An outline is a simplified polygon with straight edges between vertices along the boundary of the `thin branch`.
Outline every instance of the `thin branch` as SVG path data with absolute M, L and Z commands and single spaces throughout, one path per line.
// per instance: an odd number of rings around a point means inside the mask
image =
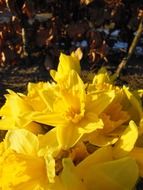
M 22 57 L 27 57 L 28 55 L 27 51 L 26 50 L 26 41 L 25 34 L 25 30 L 26 29 L 22 28 L 22 51 L 23 49 L 22 53 Z
M 116 78 L 119 77 L 121 71 L 126 65 L 129 60 L 133 54 L 137 44 L 142 34 L 143 28 L 143 17 L 142 17 L 139 24 L 137 31 L 137 33 L 134 38 L 130 47 L 128 51 L 127 56 L 124 57 L 121 62 L 118 66 L 118 67 L 115 73 Z

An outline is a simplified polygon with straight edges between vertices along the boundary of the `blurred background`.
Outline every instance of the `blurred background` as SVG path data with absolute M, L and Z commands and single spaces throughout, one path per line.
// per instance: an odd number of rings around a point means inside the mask
M 7 88 L 22 92 L 25 91 L 28 82 L 34 82 L 50 80 L 49 70 L 57 67 L 60 52 L 69 54 L 79 48 L 82 50 L 83 54 L 81 65 L 83 69 L 90 70 L 98 70 L 102 65 L 106 66 L 109 71 L 114 72 L 118 65 L 126 54 L 136 33 L 140 20 L 143 15 L 143 4 L 142 0 L 135 1 L 133 0 L 41 0 L 0 0 L 0 105 L 4 102 L 3 94 L 5 94 Z M 143 70 L 142 66 L 143 58 L 143 35 L 142 35 L 137 45 L 133 55 L 125 69 L 123 69 L 120 78 L 121 83 L 128 84 L 137 89 L 143 85 Z

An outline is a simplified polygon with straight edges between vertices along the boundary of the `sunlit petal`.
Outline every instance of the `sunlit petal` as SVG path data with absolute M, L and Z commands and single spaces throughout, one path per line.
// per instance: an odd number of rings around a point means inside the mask
M 117 158 L 123 157 L 127 155 L 128 155 L 129 152 L 133 149 L 135 144 L 138 137 L 138 129 L 134 121 L 130 121 L 129 126 L 127 127 L 118 141 L 115 145 L 114 148 L 114 157 Z
M 68 74 L 71 70 L 75 70 L 76 72 L 80 73 L 80 65 L 78 57 L 73 53 L 71 53 L 73 54 L 69 56 L 62 53 L 60 55 L 58 68 L 57 71 L 57 72 L 53 70 L 50 71 L 50 73 L 53 78 L 56 82 L 60 82 L 60 83 L 64 81 L 64 80 L 67 76 Z
M 105 67 L 101 67 L 101 70 L 100 68 L 97 74 L 96 74 L 93 80 L 93 84 L 97 85 L 101 85 L 106 82 L 107 83 L 111 83 L 111 81 L 108 73 Z
M 43 159 L 36 157 L 31 157 L 27 155 L 20 154 L 10 151 L 5 154 L 7 155 L 3 155 L 3 160 L 0 164 L 2 164 L 3 165 L 0 176 L 0 186 L 2 189 L 9 190 L 21 190 L 25 189 L 30 190 L 40 189 L 45 190 L 46 186 L 48 185 L 48 181 L 46 175 L 45 164 Z
M 7 148 L 11 148 L 11 149 L 16 151 L 17 153 L 33 155 L 36 155 L 39 147 L 39 143 L 37 137 L 33 134 L 27 130 L 23 129 L 17 129 L 19 130 L 14 130 L 8 131 L 8 133 L 6 135 L 5 141 Z
M 63 170 L 61 175 L 61 179 L 65 187 L 65 189 L 70 190 L 86 190 L 86 188 L 84 184 L 83 185 L 82 180 L 79 179 L 78 175 L 76 175 L 75 168 L 71 160 L 69 159 L 63 159 Z
M 124 86 L 123 85 L 123 89 L 129 101 L 132 106 L 132 109 L 130 109 L 132 116 L 132 120 L 134 118 L 135 121 L 139 123 L 140 118 L 141 120 L 142 114 L 142 110 L 141 103 L 135 96 L 132 92 L 130 92 L 128 88 Z
M 80 138 L 81 138 L 82 134 L 80 133 L 79 132 L 78 127 L 76 126 L 73 125 L 75 124 L 70 124 L 67 126 L 61 127 L 57 127 L 57 137 L 59 144 L 62 148 L 63 149 L 67 149 L 75 145 Z
M 96 93 L 91 96 L 90 93 L 87 97 L 87 110 L 88 110 L 92 111 L 98 115 L 102 113 L 113 100 L 115 96 L 115 92 L 112 90 L 110 91 L 98 93 L 96 95 Z
M 101 163 L 102 163 L 113 160 L 112 149 L 112 147 L 111 146 L 107 146 L 107 147 L 100 148 L 93 153 L 91 154 L 81 162 L 78 164 L 76 168 L 76 172 L 80 175 L 85 175 L 86 177 L 86 172 L 89 167 L 91 167 L 96 164 Z
M 86 175 L 84 171 L 83 175 L 81 172 L 80 178 L 82 179 L 83 183 L 85 183 L 88 189 L 89 190 L 97 190 L 101 189 L 112 190 L 130 190 L 134 188 L 136 184 L 138 177 L 138 168 L 136 163 L 135 160 L 128 157 L 121 159 L 107 162 L 96 164 L 96 163 L 91 165 L 93 166 L 86 168 Z

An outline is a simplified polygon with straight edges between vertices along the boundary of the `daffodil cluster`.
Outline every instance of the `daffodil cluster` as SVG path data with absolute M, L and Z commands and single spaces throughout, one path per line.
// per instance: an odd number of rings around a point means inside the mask
M 73 52 L 70 56 L 63 54 L 60 55 L 59 64 L 57 70 L 51 70 L 50 73 L 52 78 L 52 82 L 47 82 L 29 83 L 27 89 L 27 93 L 23 94 L 8 90 L 8 94 L 5 95 L 6 100 L 4 105 L 0 108 L 0 130 L 8 130 L 0 145 L 0 190 L 96 190 L 134 190 L 140 177 L 143 177 L 143 114 L 141 98 L 143 90 L 138 90 L 134 91 L 125 86 L 121 87 L 115 85 L 114 76 L 110 75 L 105 68 L 102 68 L 95 74 L 91 72 L 81 71 L 80 62 L 77 54 Z

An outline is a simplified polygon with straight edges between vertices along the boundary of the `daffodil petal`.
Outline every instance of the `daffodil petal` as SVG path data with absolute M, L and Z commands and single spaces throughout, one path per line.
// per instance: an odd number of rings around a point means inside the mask
M 80 74 L 81 68 L 80 69 L 80 64 L 79 60 L 77 56 L 73 54 L 70 56 L 66 55 L 62 53 L 60 55 L 58 68 L 57 71 L 57 73 L 55 70 L 51 70 L 50 73 L 54 80 L 59 83 L 61 82 L 61 84 L 63 80 L 64 82 L 64 80 L 68 75 L 71 70 L 74 70 Z
M 112 137 L 111 133 L 109 136 L 105 134 L 104 135 L 102 131 L 103 130 L 104 132 L 104 127 L 102 130 L 101 130 L 97 130 L 91 133 L 86 137 L 89 141 L 91 144 L 101 147 L 104 146 L 111 145 L 117 142 L 118 138 L 117 135 L 113 135 Z
M 50 148 L 55 147 L 59 146 L 58 145 L 58 142 L 56 136 L 56 128 L 54 128 L 52 129 L 45 134 L 42 134 L 38 135 L 39 145 L 39 149 L 41 149 L 47 146 Z
M 58 72 L 61 71 L 67 70 L 65 71 L 69 72 L 68 71 L 73 69 L 77 72 L 80 73 L 81 67 L 80 69 L 80 64 L 79 60 L 76 55 L 73 54 L 73 53 L 69 56 L 62 53 L 60 55 L 58 68 Z
M 16 151 L 18 153 L 33 155 L 36 155 L 38 150 L 39 146 L 38 138 L 32 133 L 27 130 L 23 129 L 16 129 L 18 130 L 14 130 L 8 131 L 8 133 L 6 135 L 5 139 L 4 143 L 5 142 L 7 148 L 11 148 L 11 149 Z
M 51 154 L 49 153 L 44 156 L 47 172 L 47 175 L 50 183 L 54 183 L 56 181 L 54 179 L 56 174 L 54 173 L 56 173 L 55 170 L 55 160 L 52 154 L 51 152 Z
M 117 158 L 123 157 L 127 155 L 128 155 L 128 154 L 134 147 L 136 141 L 138 137 L 138 129 L 134 121 L 130 121 L 129 124 L 129 125 L 125 130 L 118 141 L 115 145 L 113 149 L 114 151 L 114 157 Z
M 59 176 L 55 176 L 55 182 L 54 183 L 50 183 L 48 187 L 50 188 L 48 189 L 45 190 L 67 190 L 67 189 L 64 185 L 60 177 Z
M 26 112 L 32 109 L 31 108 L 27 103 L 28 102 L 24 101 L 23 97 L 22 97 L 18 94 L 11 90 L 6 90 L 10 93 L 5 95 L 6 99 L 6 102 L 5 103 L 0 110 L 0 116 L 6 115 L 7 116 L 15 116 L 21 113 L 22 112 Z
M 96 94 L 91 96 L 93 97 L 89 97 L 92 95 L 88 95 L 88 100 L 87 105 L 88 103 L 87 110 L 95 113 L 98 115 L 102 113 L 113 100 L 115 96 L 115 92 L 112 90 L 108 92 L 95 93 Z
M 130 92 L 127 87 L 123 86 L 123 89 L 127 97 L 134 109 L 135 110 L 136 110 L 135 114 L 137 111 L 139 118 L 139 120 L 142 116 L 142 109 L 141 104 L 138 100 L 133 94 L 133 93 Z
M 143 148 L 137 147 L 136 147 L 129 153 L 129 157 L 130 156 L 135 159 L 139 167 L 140 176 L 143 177 Z
M 0 160 L 0 164 L 2 164 L 2 168 L 0 178 L 0 189 L 9 190 L 9 189 L 14 190 L 24 190 L 22 189 L 31 190 L 45 190 L 48 184 L 48 180 L 46 174 L 45 163 L 43 159 L 41 158 L 31 156 L 22 154 L 19 154 L 14 151 L 8 150 L 3 156 L 3 161 Z
M 84 118 L 79 122 L 78 126 L 79 124 L 79 129 L 80 133 L 84 134 L 85 133 L 90 133 L 98 129 L 102 129 L 104 125 L 102 120 L 97 117 L 97 115 L 91 112 L 90 112 L 86 114 L 85 114 Z
M 65 187 L 65 189 L 70 190 L 86 190 L 86 188 L 82 182 L 83 181 L 79 179 L 78 176 L 77 174 L 76 176 L 75 168 L 71 160 L 67 158 L 68 159 L 63 159 L 63 170 L 61 174 L 61 179 Z
M 81 137 L 82 136 L 81 132 L 80 134 L 78 128 L 76 125 L 74 126 L 75 125 L 71 123 L 70 125 L 70 122 L 68 126 L 58 127 L 56 128 L 57 132 L 57 137 L 59 144 L 61 147 L 61 148 L 66 150 L 67 149 L 74 146 Z
M 95 76 L 93 80 L 93 84 L 97 84 L 95 85 L 106 83 L 104 82 L 108 83 L 111 83 L 111 81 L 108 73 L 105 67 L 101 67 L 101 68 Z
M 5 118 L 1 118 L 0 121 L 0 130 L 4 130 L 15 129 L 17 128 L 15 124 L 15 122 L 13 118 L 14 117 L 3 117 Z
M 67 124 L 67 122 L 63 116 L 61 114 L 53 112 L 43 113 L 45 112 L 41 113 L 43 112 L 34 112 L 36 113 L 32 113 L 31 116 L 31 120 L 35 121 L 39 123 L 45 124 L 46 125 L 50 125 L 54 127 L 57 126 L 62 126 L 66 124 Z
M 79 175 L 86 175 L 86 172 L 89 167 L 91 167 L 96 164 L 101 163 L 102 163 L 113 160 L 112 152 L 112 148 L 111 146 L 107 146 L 107 147 L 100 148 L 95 151 L 95 152 L 91 154 L 76 166 L 76 171 L 78 174 Z
M 71 89 L 72 90 L 72 94 L 75 95 L 77 95 L 78 92 L 79 95 L 84 94 L 85 94 L 85 88 L 84 84 L 82 80 L 78 74 L 75 70 L 71 70 L 68 74 L 69 75 L 67 79 L 67 81 L 65 81 L 66 86 L 65 86 L 67 90 L 67 91 Z
M 138 168 L 136 163 L 135 160 L 129 157 L 126 157 L 121 159 L 97 164 L 95 162 L 95 166 L 93 163 L 92 167 L 88 167 L 86 171 L 86 174 L 80 175 L 80 177 L 85 185 L 87 186 L 88 190 L 98 190 L 100 189 L 105 190 L 103 189 L 110 190 L 130 190 L 134 188 L 136 184 L 138 177 Z
M 51 69 L 50 72 L 51 77 L 56 81 L 56 71 L 53 69 Z

